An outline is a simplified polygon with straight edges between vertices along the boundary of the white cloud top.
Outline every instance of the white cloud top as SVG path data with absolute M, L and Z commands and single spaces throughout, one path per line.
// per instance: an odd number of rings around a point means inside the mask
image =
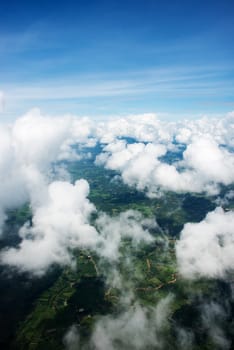
M 139 190 L 146 190 L 149 196 L 157 195 L 160 189 L 182 192 L 207 192 L 211 194 L 218 192 L 218 185 L 222 184 L 226 185 L 231 184 L 234 180 L 234 154 L 224 148 L 219 146 L 211 137 L 204 137 L 200 138 L 195 138 L 187 147 L 183 153 L 183 160 L 168 164 L 159 157 L 163 157 L 170 148 L 164 145 L 151 143 L 146 144 L 142 143 L 138 143 L 128 144 L 122 140 L 113 142 L 105 147 L 103 153 L 97 157 L 96 164 L 100 165 L 102 164 L 108 169 L 117 170 L 125 183 L 131 186 L 135 186 Z
M 132 305 L 128 305 L 128 310 L 124 311 L 118 315 L 112 316 L 104 316 L 97 321 L 91 338 L 91 346 L 95 345 L 95 349 L 100 350 L 113 350 L 117 349 L 116 344 L 120 344 L 122 348 L 130 348 L 140 350 L 150 347 L 155 347 L 155 345 L 159 348 L 163 348 L 164 340 L 162 335 L 162 331 L 167 324 L 171 303 L 173 299 L 173 296 L 169 294 L 166 298 L 164 298 L 158 303 L 156 307 L 148 308 L 141 306 L 136 303 Z
M 202 277 L 208 277 L 212 278 L 225 277 L 227 273 L 234 269 L 234 257 L 233 253 L 234 249 L 234 211 L 226 212 L 221 208 L 217 208 L 215 211 L 208 213 L 205 219 L 199 223 L 186 223 L 181 233 L 181 237 L 177 244 L 176 249 L 177 261 L 180 273 L 186 278 L 192 279 Z
M 67 264 L 72 262 L 72 256 L 69 251 L 69 249 L 80 247 L 90 248 L 99 242 L 98 232 L 88 223 L 91 213 L 95 211 L 95 207 L 91 204 L 87 198 L 89 191 L 88 183 L 84 180 L 79 180 L 73 185 L 66 182 L 54 182 L 49 185 L 48 190 L 47 198 L 43 204 L 35 209 L 32 228 L 27 223 L 22 227 L 19 233 L 22 240 L 18 248 L 11 248 L 2 253 L 1 258 L 4 263 L 16 266 L 24 271 L 31 271 L 40 274 L 45 272 L 52 263 Z

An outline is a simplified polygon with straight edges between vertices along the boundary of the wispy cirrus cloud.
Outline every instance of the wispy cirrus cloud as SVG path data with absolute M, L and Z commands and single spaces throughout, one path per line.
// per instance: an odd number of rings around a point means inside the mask
M 200 67 L 172 66 L 158 69 L 154 68 L 135 71 L 129 71 L 102 73 L 87 74 L 83 73 L 64 77 L 64 76 L 35 81 L 27 84 L 6 84 L 6 89 L 10 95 L 18 99 L 41 99 L 78 98 L 82 98 L 100 96 L 112 96 L 124 94 L 145 94 L 153 92 L 163 95 L 173 94 L 182 95 L 188 95 L 192 94 L 201 95 L 205 93 L 206 95 L 231 92 L 233 88 L 232 82 L 226 77 L 230 70 L 234 72 L 234 67 L 212 66 L 214 67 Z
M 84 73 L 73 76 L 49 77 L 45 79 L 16 83 L 12 84 L 8 83 L 2 85 L 9 101 L 7 111 L 9 111 L 20 106 L 27 108 L 37 106 L 46 106 L 49 104 L 56 108 L 56 104 L 67 106 L 67 110 L 71 112 L 71 102 L 77 101 L 76 110 L 72 108 L 73 113 L 79 111 L 79 105 L 86 103 L 90 103 L 96 108 L 100 109 L 101 105 L 108 105 L 108 101 L 113 100 L 116 107 L 123 101 L 129 106 L 137 106 L 139 98 L 147 109 L 148 102 L 151 107 L 153 98 L 153 106 L 160 105 L 161 101 L 167 101 L 168 106 L 176 99 L 182 103 L 186 101 L 191 103 L 205 101 L 214 102 L 214 110 L 217 106 L 217 102 L 226 106 L 227 96 L 233 95 L 234 91 L 233 85 L 231 80 L 228 76 L 229 72 L 233 70 L 233 67 L 214 66 L 209 67 L 192 67 L 170 66 L 172 67 L 145 69 L 139 71 L 117 72 L 86 74 Z M 115 113 L 112 106 L 111 114 Z

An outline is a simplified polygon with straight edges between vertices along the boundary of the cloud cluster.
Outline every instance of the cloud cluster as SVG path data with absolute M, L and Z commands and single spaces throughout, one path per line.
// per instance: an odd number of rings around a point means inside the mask
M 206 192 L 211 193 L 217 192 L 219 183 L 227 185 L 234 181 L 234 157 L 230 149 L 234 144 L 234 113 L 229 113 L 226 117 L 216 120 L 205 118 L 195 121 L 187 121 L 175 123 L 162 121 L 154 114 L 147 114 L 132 116 L 104 122 L 95 123 L 88 118 L 76 118 L 71 116 L 57 117 L 42 116 L 39 110 L 35 109 L 30 111 L 25 116 L 18 118 L 11 126 L 1 125 L 0 130 L 1 135 L 0 156 L 0 226 L 2 226 L 5 216 L 5 210 L 19 205 L 27 200 L 36 201 L 36 193 L 41 191 L 44 182 L 51 182 L 51 167 L 57 160 L 78 160 L 81 156 L 76 152 L 81 146 L 95 147 L 97 141 L 105 145 L 103 152 L 97 158 L 97 164 L 102 164 L 107 168 L 119 171 L 125 183 L 142 191 L 147 191 L 148 195 L 157 195 L 161 190 Z M 168 163 L 163 157 L 167 156 L 168 152 L 177 152 L 181 143 L 185 149 L 182 156 L 182 162 L 177 161 Z M 131 142 L 127 139 L 121 141 L 121 138 L 130 138 Z
M 157 185 L 153 182 L 154 173 L 155 169 L 160 165 L 159 157 L 164 155 L 166 152 L 166 148 L 162 145 L 155 145 L 151 143 L 146 144 L 140 143 L 127 144 L 127 142 L 122 140 L 118 140 L 104 147 L 104 152 L 96 157 L 96 164 L 99 165 L 104 164 L 106 168 L 116 170 L 121 173 L 122 178 L 124 182 L 131 186 L 135 185 L 138 190 L 142 190 L 148 189 L 148 191 L 153 192 L 157 189 Z
M 96 125 L 96 137 L 101 143 L 106 144 L 112 143 L 114 141 L 118 138 L 132 138 L 139 142 L 150 142 L 170 145 L 169 144 L 175 141 L 180 144 L 190 144 L 194 138 L 203 138 L 210 137 L 218 144 L 230 146 L 234 146 L 234 112 L 230 112 L 225 115 L 214 118 L 203 116 L 197 119 L 187 119 L 174 122 L 170 122 L 163 119 L 163 117 L 160 118 L 157 114 L 152 113 L 136 115 L 132 115 L 120 118 L 116 118 L 105 122 L 101 122 Z
M 97 139 L 106 146 L 96 160 L 96 164 L 103 165 L 108 169 L 115 170 L 120 173 L 124 182 L 130 186 L 134 186 L 139 190 L 145 190 L 149 196 L 155 196 L 162 190 L 169 190 L 183 192 L 205 192 L 213 194 L 218 192 L 220 183 L 226 185 L 234 182 L 234 157 L 233 153 L 234 139 L 234 113 L 232 112 L 222 118 L 216 119 L 204 117 L 197 120 L 185 120 L 181 122 L 168 122 L 162 121 L 154 114 L 146 114 L 117 119 L 103 123 L 97 126 L 96 135 Z M 173 154 L 180 155 L 183 161 L 173 160 Z M 172 158 L 169 164 L 166 158 L 169 153 Z
M 97 137 L 100 141 L 100 142 L 105 144 L 111 143 L 118 138 L 123 137 L 128 138 L 126 137 L 132 138 L 140 142 L 152 142 L 156 140 L 161 143 L 167 143 L 171 141 L 173 137 L 173 123 L 169 123 L 163 122 L 158 118 L 157 114 L 151 113 L 147 113 L 149 114 L 133 115 L 123 118 L 119 118 L 104 122 L 106 123 L 100 122 L 97 126 Z
M 89 199 L 89 183 L 83 179 L 70 184 L 69 179 L 61 180 L 64 176 L 60 167 L 61 161 L 80 159 L 79 150 L 86 146 L 93 148 L 98 143 L 103 146 L 103 150 L 96 158 L 96 164 L 117 171 L 121 176 L 124 183 L 146 192 L 148 196 L 156 196 L 165 191 L 218 193 L 220 184 L 228 185 L 234 182 L 234 115 L 230 114 L 221 120 L 209 120 L 205 118 L 198 121 L 188 121 L 177 123 L 162 122 L 153 114 L 127 117 L 112 121 L 93 123 L 89 118 L 61 117 L 43 117 L 38 110 L 33 110 L 10 125 L 1 125 L 0 133 L 0 230 L 4 223 L 7 209 L 18 207 L 27 201 L 30 205 L 33 219 L 18 230 L 21 241 L 17 247 L 8 247 L 1 251 L 0 262 L 37 275 L 43 275 L 52 264 L 67 265 L 75 265 L 74 249 L 89 249 L 101 258 L 100 270 L 105 269 L 104 275 L 110 286 L 123 289 L 119 306 L 120 310 L 114 315 L 101 316 L 95 324 L 88 348 L 103 349 L 143 349 L 150 347 L 165 348 L 165 328 L 169 316 L 172 299 L 171 295 L 161 300 L 156 307 L 141 306 L 135 299 L 133 281 L 123 281 L 118 264 L 122 253 L 121 246 L 123 240 L 130 240 L 133 248 L 142 243 L 150 244 L 155 240 L 151 234 L 157 227 L 155 220 L 146 218 L 137 211 L 129 210 L 111 217 L 105 213 L 99 213 Z M 186 223 L 176 246 L 176 253 L 179 271 L 182 276 L 191 279 L 199 277 L 221 278 L 226 276 L 234 267 L 233 251 L 234 247 L 234 213 L 218 208 L 199 223 Z M 229 345 L 221 326 L 213 321 L 217 317 L 224 317 L 221 309 L 215 305 L 211 305 L 203 310 L 202 319 L 203 324 L 215 344 L 225 350 Z M 67 349 L 76 349 L 80 347 L 80 336 L 76 327 L 72 325 L 64 339 L 64 343 Z M 187 330 L 179 329 L 179 344 L 183 349 L 193 344 L 193 334 Z M 122 257 L 126 268 L 132 264 L 131 257 Z M 224 199 L 228 201 L 233 197 L 233 191 L 229 191 Z M 208 324 L 213 324 L 215 332 Z
M 125 183 L 147 193 L 150 196 L 156 196 L 164 190 L 188 192 L 200 192 L 217 193 L 220 184 L 228 185 L 234 181 L 234 156 L 230 148 L 233 142 L 234 129 L 233 125 L 234 115 L 230 114 L 218 122 L 204 118 L 198 121 L 178 123 L 161 122 L 155 114 L 133 116 L 105 122 L 93 123 L 89 118 L 76 118 L 71 116 L 57 117 L 42 116 L 39 110 L 35 109 L 18 119 L 11 125 L 1 125 L 0 130 L 0 231 L 6 217 L 6 210 L 29 202 L 33 216 L 33 226 L 25 226 L 19 231 L 22 241 L 18 248 L 5 251 L 2 255 L 2 261 L 18 266 L 22 269 L 42 273 L 53 263 L 67 263 L 72 261 L 69 248 L 89 246 L 102 256 L 113 260 L 118 259 L 121 240 L 125 237 L 131 238 L 134 245 L 142 241 L 148 242 L 152 240 L 149 230 L 155 227 L 155 222 L 146 220 L 138 213 L 129 211 L 113 218 L 99 213 L 94 227 L 89 224 L 90 215 L 95 209 L 88 199 L 88 185 L 84 180 L 73 185 L 66 181 L 56 181 L 54 170 L 58 161 L 80 159 L 78 151 L 82 146 L 95 147 L 97 142 L 105 144 L 102 152 L 96 157 L 96 164 L 118 171 Z M 180 160 L 167 161 L 168 154 L 179 151 L 183 153 Z M 65 178 L 59 167 L 55 175 Z M 36 245 L 43 247 L 37 255 Z M 34 263 L 30 261 L 35 254 L 38 256 Z M 108 232 L 113 232 L 112 237 Z
M 234 142 L 234 112 L 231 112 L 226 115 L 215 118 L 203 117 L 199 119 L 193 120 L 186 120 L 179 122 L 174 125 L 173 132 L 174 137 L 177 142 L 187 144 L 191 143 L 194 137 L 198 138 L 211 137 L 217 144 L 222 145 L 226 145 L 233 148 Z
M 19 234 L 22 240 L 18 247 L 5 249 L 1 254 L 1 261 L 2 263 L 14 266 L 23 271 L 28 271 L 40 275 L 46 272 L 47 268 L 55 263 L 61 265 L 72 264 L 73 259 L 72 250 L 75 248 L 81 248 L 91 249 L 99 254 L 100 256 L 112 261 L 119 259 L 119 250 L 122 238 L 126 237 L 130 238 L 135 245 L 141 242 L 152 242 L 153 238 L 150 234 L 148 229 L 157 227 L 155 221 L 150 219 L 144 219 L 142 215 L 136 211 L 130 210 L 122 213 L 118 216 L 112 218 L 102 212 L 96 221 L 96 228 L 90 224 L 90 217 L 96 210 L 95 206 L 88 200 L 89 186 L 86 180 L 77 180 L 74 185 L 67 182 L 59 181 L 52 182 L 48 187 L 46 198 L 43 198 L 43 203 L 35 207 L 33 212 L 32 225 L 27 223 L 20 229 Z
M 149 196 L 154 196 L 161 190 L 169 190 L 179 192 L 206 192 L 210 194 L 218 193 L 219 184 L 229 185 L 234 181 L 234 154 L 230 152 L 225 148 L 220 147 L 212 138 L 208 137 L 204 138 L 194 138 L 192 142 L 188 145 L 182 154 L 183 160 L 169 164 L 162 158 L 168 151 L 168 147 L 162 144 L 148 143 L 133 143 L 129 144 L 125 141 L 119 140 L 113 142 L 104 147 L 103 153 L 96 157 L 96 165 L 103 165 L 108 169 L 116 170 L 120 173 L 124 183 L 135 187 L 139 190 L 145 190 Z
M 186 278 L 190 279 L 202 277 L 217 278 L 221 278 L 226 276 L 226 274 L 234 269 L 234 258 L 233 254 L 234 244 L 234 211 L 226 212 L 221 208 L 216 208 L 215 211 L 208 213 L 205 219 L 198 223 L 186 223 L 181 233 L 181 237 L 176 246 L 176 253 L 179 272 Z

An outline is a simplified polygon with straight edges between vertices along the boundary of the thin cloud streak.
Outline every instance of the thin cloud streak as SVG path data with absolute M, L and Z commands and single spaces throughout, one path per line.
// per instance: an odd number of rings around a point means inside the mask
M 77 78 L 55 79 L 49 79 L 35 83 L 23 84 L 5 85 L 5 91 L 10 100 L 48 100 L 99 97 L 108 97 L 134 95 L 157 94 L 157 96 L 166 98 L 171 96 L 190 97 L 197 97 L 201 98 L 205 96 L 223 96 L 230 95 L 234 92 L 232 82 L 225 77 L 228 73 L 228 69 L 226 70 L 221 68 L 216 71 L 217 67 L 211 68 L 209 72 L 202 68 L 193 68 L 189 69 L 180 67 L 175 67 L 168 69 L 153 69 L 127 73 L 125 77 L 121 78 L 125 73 L 120 74 L 120 78 L 116 76 L 98 75 L 77 76 Z

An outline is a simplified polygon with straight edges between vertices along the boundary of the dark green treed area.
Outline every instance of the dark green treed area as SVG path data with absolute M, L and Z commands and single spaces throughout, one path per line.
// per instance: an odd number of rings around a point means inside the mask
M 3 317 L 0 326 L 0 349 L 31 350 L 64 350 L 63 338 L 69 327 L 73 324 L 77 325 L 81 339 L 81 344 L 87 344 L 96 320 L 102 315 L 119 313 L 121 309 L 120 298 L 125 291 L 112 286 L 106 282 L 105 272 L 114 268 L 120 273 L 124 282 L 121 288 L 131 288 L 140 305 L 147 306 L 154 306 L 164 297 L 170 293 L 175 296 L 172 303 L 169 321 L 169 328 L 165 329 L 166 350 L 181 350 L 181 344 L 178 339 L 178 325 L 188 332 L 193 331 L 194 335 L 193 344 L 190 350 L 206 350 L 221 349 L 211 338 L 209 332 L 201 327 L 201 305 L 204 300 L 216 302 L 224 299 L 229 301 L 229 305 L 234 308 L 229 284 L 215 280 L 198 280 L 194 282 L 184 280 L 178 275 L 175 253 L 175 245 L 183 226 L 187 222 L 199 222 L 212 210 L 217 206 L 214 202 L 215 198 L 209 198 L 205 195 L 166 193 L 161 197 L 152 199 L 148 198 L 142 193 L 123 184 L 116 173 L 94 165 L 92 158 L 69 164 L 68 167 L 73 181 L 82 178 L 86 179 L 90 185 L 90 201 L 94 203 L 97 209 L 113 216 L 128 209 L 134 209 L 139 211 L 146 217 L 155 218 L 160 228 L 154 232 L 155 241 L 148 245 L 142 244 L 137 248 L 132 247 L 130 239 L 126 239 L 122 242 L 120 260 L 113 266 L 102 260 L 91 251 L 81 250 L 74 251 L 76 262 L 74 268 L 68 267 L 63 268 L 53 267 L 44 277 L 38 278 L 34 277 L 1 267 L 0 291 L 1 295 L 0 313 Z M 2 248 L 17 245 L 20 241 L 17 235 L 17 231 L 22 224 L 31 220 L 30 208 L 26 205 L 22 208 L 9 211 L 2 238 L 0 242 Z M 230 320 L 223 320 L 226 334 L 233 342 L 233 335 Z M 232 207 L 231 201 L 226 210 Z M 225 198 L 225 189 L 221 195 Z

